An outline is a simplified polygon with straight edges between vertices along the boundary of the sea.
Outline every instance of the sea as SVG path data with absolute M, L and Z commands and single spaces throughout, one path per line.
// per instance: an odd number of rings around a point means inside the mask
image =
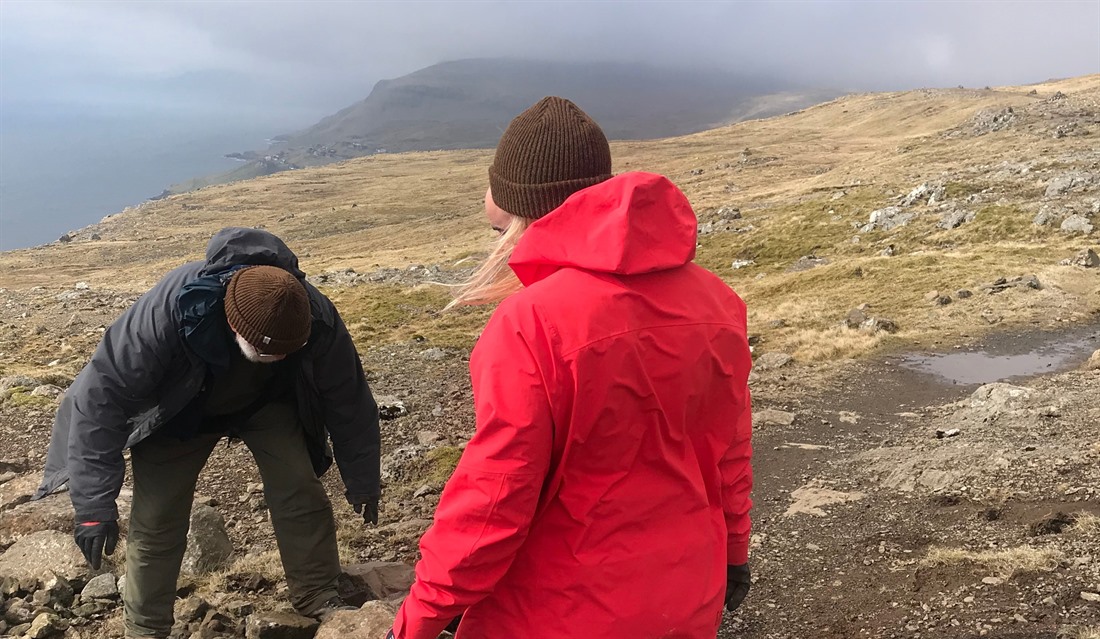
M 62 234 L 97 222 L 105 216 L 159 195 L 167 186 L 197 177 L 215 174 L 234 168 L 240 161 L 223 157 L 228 153 L 267 148 L 268 139 L 308 123 L 257 118 L 137 114 L 76 114 L 52 112 L 6 112 L 0 113 L 0 252 L 57 241 Z

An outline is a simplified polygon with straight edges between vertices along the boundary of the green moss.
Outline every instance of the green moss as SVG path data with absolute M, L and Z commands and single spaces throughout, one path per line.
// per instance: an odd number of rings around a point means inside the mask
M 462 455 L 462 450 L 456 447 L 450 446 L 443 446 L 431 450 L 426 456 L 429 463 L 429 468 L 425 479 L 436 484 L 442 484 L 446 482 L 453 473 Z
M 53 399 L 46 397 L 32 395 L 30 389 L 23 387 L 15 387 L 8 389 L 7 394 L 4 404 L 9 406 L 28 409 L 51 409 L 55 407 L 55 403 Z

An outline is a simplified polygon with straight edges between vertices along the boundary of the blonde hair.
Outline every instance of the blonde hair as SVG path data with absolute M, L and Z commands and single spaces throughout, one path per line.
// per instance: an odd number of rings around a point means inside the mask
M 493 249 L 480 267 L 466 282 L 459 286 L 454 299 L 446 306 L 447 310 L 460 306 L 472 306 L 498 303 L 524 287 L 507 264 L 519 240 L 533 220 L 523 217 L 513 216 L 507 228 L 495 242 Z

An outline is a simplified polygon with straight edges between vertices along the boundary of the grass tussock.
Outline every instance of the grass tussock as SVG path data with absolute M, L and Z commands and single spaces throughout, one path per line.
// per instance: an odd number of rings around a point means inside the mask
M 1075 639 L 1100 639 L 1100 627 L 1092 627 L 1088 628 L 1079 628 L 1075 636 Z
M 280 556 L 278 550 L 269 550 L 263 552 L 250 554 L 239 557 L 225 570 L 213 572 L 203 576 L 199 583 L 199 589 L 215 592 L 220 591 L 225 591 L 227 578 L 234 574 L 253 573 L 273 582 L 278 582 L 285 578 Z
M 194 583 L 195 590 L 201 595 L 209 596 L 218 593 L 225 593 L 232 590 L 231 582 L 234 575 L 255 574 L 274 584 L 281 584 L 286 580 L 279 552 L 275 549 L 239 557 L 226 569 L 199 577 Z M 279 598 L 255 598 L 254 602 L 260 610 L 283 610 L 290 611 L 289 603 Z M 338 545 L 341 565 L 349 565 L 358 562 L 357 551 L 343 539 Z
M 788 351 L 799 361 L 808 362 L 840 359 L 854 357 L 871 351 L 887 338 L 881 333 L 875 334 L 860 330 L 853 330 L 835 326 L 822 329 L 806 329 L 796 330 L 779 337 L 784 344 L 784 350 Z
M 1090 512 L 1083 511 L 1074 514 L 1074 524 L 1068 529 L 1072 533 L 1079 534 L 1088 536 L 1100 534 L 1100 517 Z
M 921 562 L 926 566 L 953 566 L 971 564 L 990 570 L 1003 579 L 1008 579 L 1018 575 L 1054 571 L 1064 559 L 1064 554 L 1058 549 L 1022 547 L 996 551 L 974 551 L 952 548 L 932 548 Z

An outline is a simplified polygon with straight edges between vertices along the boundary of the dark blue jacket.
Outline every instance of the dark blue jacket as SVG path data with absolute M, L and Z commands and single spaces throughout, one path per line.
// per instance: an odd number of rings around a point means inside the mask
M 295 255 L 279 238 L 263 230 L 229 227 L 218 232 L 209 243 L 205 262 L 188 263 L 170 272 L 108 328 L 98 348 L 65 395 L 55 419 L 43 482 L 34 498 L 45 497 L 68 482 L 78 521 L 117 520 L 116 500 L 125 477 L 124 449 L 145 439 L 179 415 L 198 396 L 209 373 L 228 363 L 233 342 L 227 338 L 223 301 L 225 285 L 233 272 L 245 265 L 275 265 L 299 277 L 309 294 L 314 325 L 307 345 L 293 356 L 295 397 L 315 471 L 321 476 L 336 458 L 351 504 L 379 498 L 380 456 L 379 414 L 351 337 L 332 303 L 306 280 Z

